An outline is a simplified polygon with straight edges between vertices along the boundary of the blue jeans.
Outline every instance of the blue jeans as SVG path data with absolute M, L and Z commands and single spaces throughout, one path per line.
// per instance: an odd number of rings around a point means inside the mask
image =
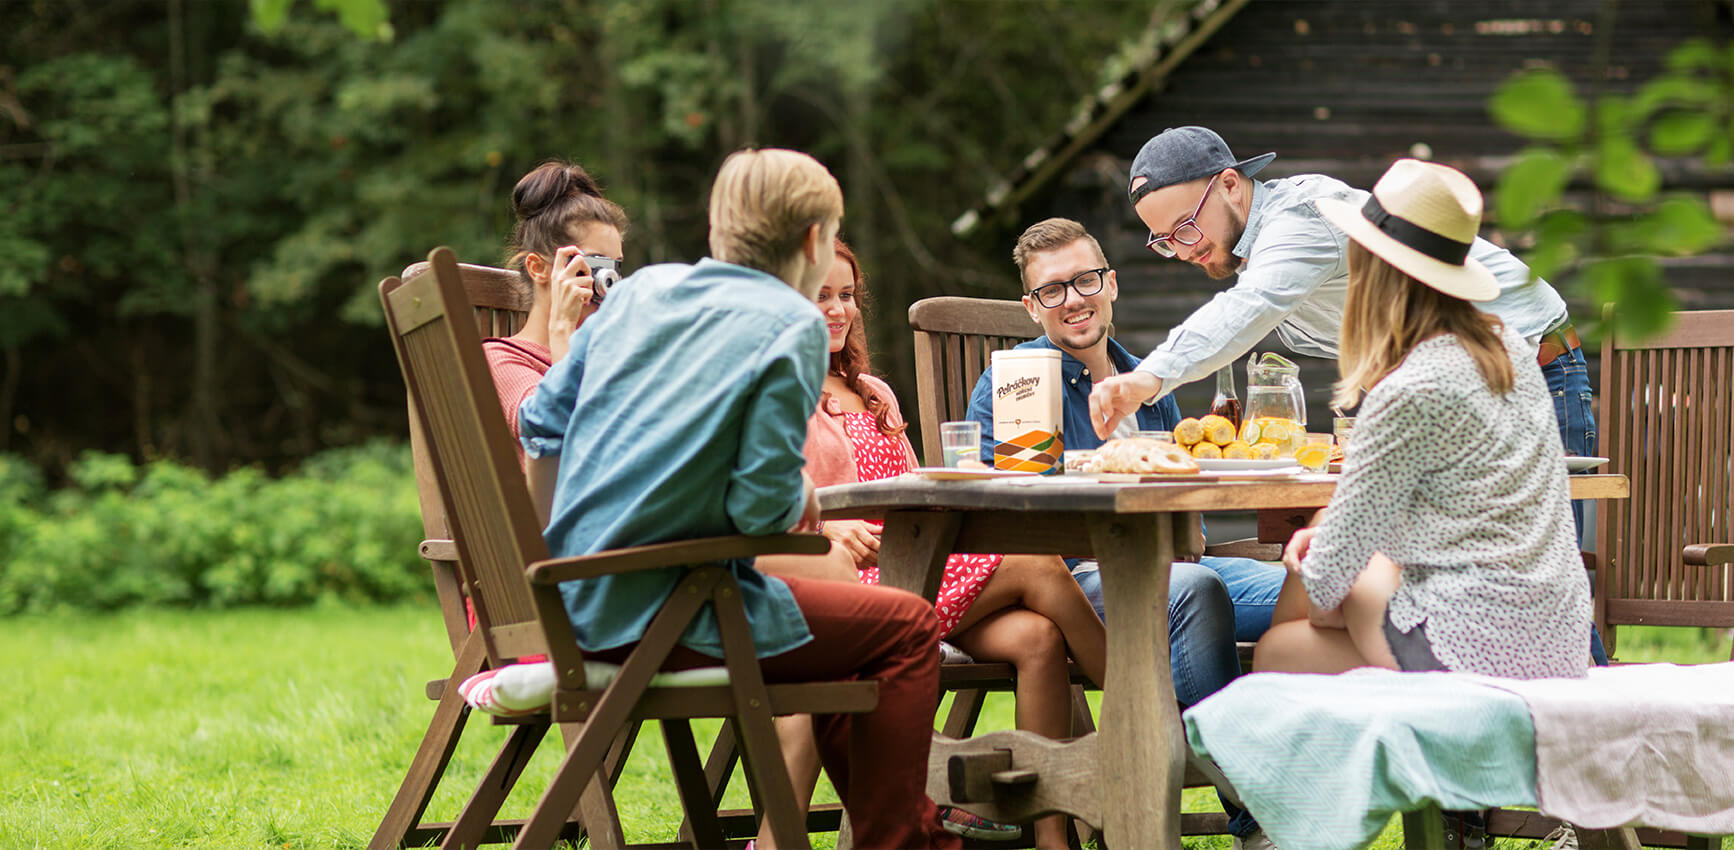
M 1589 382 L 1586 360 L 1581 348 L 1573 348 L 1542 368 L 1553 403 L 1563 445 L 1567 455 L 1594 456 L 1598 446 L 1598 429 L 1594 414 L 1594 401 Z M 1591 644 L 1592 659 L 1598 666 L 1607 666 L 1608 660 L 1599 632 L 1592 627 Z M 1585 510 L 1583 501 L 1573 501 L 1572 506 L 1574 520 L 1581 542 Z
M 1171 567 L 1168 607 L 1171 670 L 1176 698 L 1184 705 L 1192 705 L 1225 686 L 1241 672 L 1235 645 L 1235 611 L 1225 583 L 1214 571 L 1196 563 L 1176 562 Z M 1099 615 L 1105 615 L 1100 575 L 1093 561 L 1084 561 L 1075 566 L 1073 575 Z
M 1259 640 L 1271 624 L 1272 613 L 1287 572 L 1282 566 L 1249 559 L 1207 556 L 1200 559 L 1201 564 L 1217 574 L 1223 581 L 1233 606 L 1235 630 L 1234 639 L 1238 642 L 1250 643 Z
M 1594 401 L 1587 370 L 1587 365 L 1581 348 L 1573 348 L 1542 368 L 1553 403 L 1563 445 L 1567 455 L 1594 456 L 1597 450 L 1598 430 L 1594 415 Z M 1573 501 L 1574 520 L 1581 539 L 1585 507 L 1581 501 Z
M 1286 572 L 1283 568 L 1248 559 L 1208 557 L 1200 564 L 1178 561 L 1171 566 L 1168 606 L 1171 671 L 1177 700 L 1189 707 L 1225 686 L 1241 672 L 1235 641 L 1254 641 L 1268 629 L 1275 601 Z M 1095 563 L 1087 561 L 1076 564 L 1073 574 L 1098 614 L 1105 616 L 1100 575 Z M 1259 829 L 1255 818 L 1222 797 L 1223 810 L 1230 816 L 1229 833 L 1244 838 Z

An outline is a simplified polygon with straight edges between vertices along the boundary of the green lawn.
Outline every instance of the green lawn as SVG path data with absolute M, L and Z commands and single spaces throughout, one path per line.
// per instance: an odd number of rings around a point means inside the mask
M 450 669 L 450 657 L 439 624 L 428 607 L 221 611 L 217 612 L 138 612 L 104 616 L 28 617 L 5 620 L 6 668 L 13 671 L 12 695 L 0 710 L 0 848 L 208 847 L 319 848 L 364 847 L 415 749 L 432 707 L 421 695 L 423 682 Z M 629 838 L 670 840 L 679 819 L 677 800 L 660 770 L 661 744 L 652 730 L 643 738 L 618 799 Z M 1728 638 L 1689 630 L 1622 629 L 1623 659 L 1711 661 L 1725 657 Z M 480 773 L 503 732 L 483 723 L 465 741 L 452 766 L 466 785 Z M 557 747 L 548 743 L 532 764 L 522 787 L 535 791 L 552 771 Z M 989 703 L 984 728 L 1010 727 L 1009 700 Z M 456 789 L 437 796 L 431 814 L 448 819 L 462 802 Z M 1195 790 L 1185 796 L 1188 810 L 1214 810 L 1214 794 Z M 526 815 L 534 799 L 521 793 L 507 803 L 508 814 Z M 1400 831 L 1393 825 L 1375 847 L 1400 847 Z M 1187 840 L 1187 847 L 1229 847 L 1222 839 Z

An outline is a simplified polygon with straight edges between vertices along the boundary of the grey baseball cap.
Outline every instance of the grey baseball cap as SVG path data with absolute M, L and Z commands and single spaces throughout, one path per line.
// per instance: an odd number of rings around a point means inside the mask
M 1212 175 L 1232 167 L 1250 176 L 1268 165 L 1275 157 L 1275 152 L 1237 161 L 1222 138 L 1215 131 L 1199 126 L 1185 126 L 1165 130 L 1145 143 L 1133 160 L 1129 180 L 1130 201 L 1135 204 L 1148 194 L 1158 189 Z

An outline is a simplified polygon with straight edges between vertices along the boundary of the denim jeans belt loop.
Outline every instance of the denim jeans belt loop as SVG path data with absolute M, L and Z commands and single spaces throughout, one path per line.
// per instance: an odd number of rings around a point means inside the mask
M 1571 324 L 1567 323 L 1562 327 L 1553 330 L 1544 335 L 1540 342 L 1537 359 L 1540 366 L 1545 367 L 1559 357 L 1572 350 L 1580 348 L 1581 344 L 1579 338 Z

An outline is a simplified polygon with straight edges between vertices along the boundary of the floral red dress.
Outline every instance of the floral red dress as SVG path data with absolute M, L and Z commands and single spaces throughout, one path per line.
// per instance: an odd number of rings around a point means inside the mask
M 949 635 L 975 600 L 1002 560 L 1003 555 L 981 554 L 954 554 L 948 559 L 937 597 L 935 608 L 945 633 Z M 906 453 L 898 437 L 887 436 L 877 428 L 873 414 L 866 412 L 848 412 L 844 414 L 846 432 L 853 446 L 853 455 L 859 480 L 864 482 L 897 476 L 909 471 Z M 878 584 L 879 568 L 871 567 L 859 571 L 863 584 Z

